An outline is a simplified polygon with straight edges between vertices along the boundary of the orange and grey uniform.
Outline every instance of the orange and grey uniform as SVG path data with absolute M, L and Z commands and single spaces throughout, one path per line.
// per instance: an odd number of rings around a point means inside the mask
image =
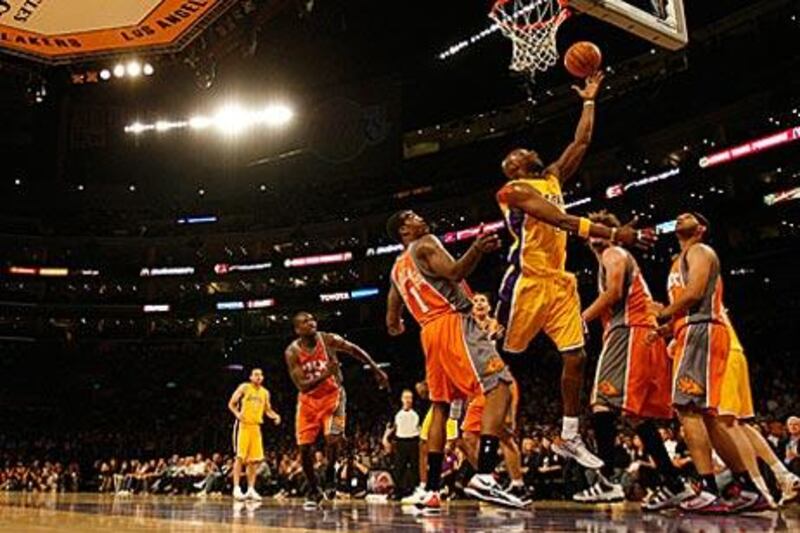
M 344 389 L 340 384 L 342 376 L 330 376 L 308 392 L 299 392 L 298 397 L 298 404 L 296 418 L 296 436 L 298 445 L 314 444 L 321 430 L 325 436 L 332 435 L 343 435 L 345 430 L 346 416 L 346 395 Z M 299 354 L 298 361 L 302 368 L 306 379 L 314 379 L 326 371 L 331 360 L 321 334 L 317 332 L 315 348 L 311 351 L 306 350 L 298 340 L 294 341 L 295 348 Z
M 471 314 L 471 292 L 465 282 L 457 283 L 437 276 L 425 268 L 416 257 L 417 240 L 397 257 L 391 272 L 391 280 L 409 312 L 421 327 L 421 341 L 426 360 L 426 378 L 429 390 L 429 397 L 432 402 L 450 402 L 455 399 L 463 399 L 490 392 L 502 381 L 511 382 L 511 374 L 497 352 L 493 343 L 481 329 Z
M 654 317 L 648 313 L 648 305 L 653 301 L 649 289 L 633 256 L 621 247 L 613 247 L 613 253 L 623 254 L 625 258 L 625 267 L 622 298 L 605 311 L 601 318 L 604 326 L 603 347 L 597 366 L 591 400 L 593 404 L 603 404 L 618 408 L 629 414 L 650 418 L 672 418 L 671 398 L 671 368 L 664 341 L 660 336 L 651 344 L 646 338 L 657 326 Z M 606 272 L 601 261 L 598 276 L 599 292 L 606 291 Z
M 471 399 L 468 406 L 464 419 L 461 425 L 461 430 L 466 433 L 481 434 L 481 423 L 486 401 L 485 395 L 481 394 Z M 513 380 L 510 386 L 511 398 L 511 405 L 505 421 L 505 430 L 510 434 L 514 425 L 514 420 L 512 419 L 513 413 L 516 413 L 519 403 L 519 388 L 516 380 Z
M 693 305 L 685 312 L 673 318 L 674 355 L 673 368 L 673 405 L 680 407 L 694 407 L 716 414 L 720 404 L 722 384 L 730 348 L 730 336 L 724 320 L 723 287 L 719 262 L 715 260 L 704 292 L 699 302 Z M 690 248 L 686 249 L 673 263 L 668 282 L 669 301 L 674 302 L 684 291 L 688 282 L 689 270 L 686 254 Z M 692 246 L 707 246 L 703 244 L 696 244 Z
M 547 335 L 562 353 L 584 347 L 583 326 L 580 314 L 581 308 L 575 275 L 565 271 L 567 238 L 566 232 L 501 202 L 499 205 L 513 241 L 508 256 L 509 266 L 502 280 L 499 292 L 497 319 L 505 326 L 504 349 L 509 352 L 518 353 L 524 352 L 534 337 L 541 331 Z M 547 200 L 563 211 L 564 207 L 560 181 L 555 175 L 549 174 L 541 178 L 511 181 L 510 184 L 521 184 L 532 187 Z

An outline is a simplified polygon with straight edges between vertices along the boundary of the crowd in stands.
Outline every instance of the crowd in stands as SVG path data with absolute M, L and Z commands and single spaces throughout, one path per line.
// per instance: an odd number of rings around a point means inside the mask
M 23 455 L 15 455 L 10 448 L 16 444 L 14 440 L 2 439 L 0 453 L 0 491 L 53 492 L 93 491 L 114 494 L 122 497 L 137 494 L 192 495 L 202 498 L 231 494 L 233 459 L 230 453 L 153 455 L 141 450 L 138 455 L 121 455 L 85 462 L 76 460 L 82 453 L 80 443 L 55 448 L 51 442 L 38 441 Z M 586 486 L 591 476 L 573 463 L 567 463 L 551 450 L 552 439 L 557 433 L 557 426 L 536 424 L 523 413 L 518 428 L 525 485 L 538 499 L 564 499 Z M 358 431 L 350 437 L 349 453 L 337 463 L 337 489 L 341 497 L 364 498 L 368 493 L 391 494 L 393 484 L 391 476 L 393 451 L 381 438 L 382 428 L 379 423 L 370 432 Z M 289 437 L 273 441 L 258 472 L 257 490 L 261 493 L 278 499 L 304 495 L 305 485 L 298 452 Z M 644 454 L 642 443 L 631 431 L 623 431 L 618 439 L 615 469 L 630 499 L 640 500 L 656 479 L 653 460 Z M 800 418 L 793 416 L 784 422 L 773 419 L 759 420 L 758 425 L 789 469 L 800 475 Z M 461 495 L 460 489 L 471 472 L 462 452 L 453 441 L 447 447 L 443 470 L 443 484 L 452 496 Z M 690 477 L 693 471 L 691 461 L 680 434 L 674 427 L 663 427 L 660 433 L 675 464 Z M 316 452 L 315 463 L 319 476 L 325 471 L 326 461 L 322 452 Z M 62 460 L 43 460 L 34 458 L 37 452 L 74 458 Z M 725 476 L 724 464 L 717 464 L 717 475 Z M 502 462 L 498 468 L 498 475 L 503 479 L 506 475 Z M 593 441 L 590 429 L 585 436 L 590 445 Z

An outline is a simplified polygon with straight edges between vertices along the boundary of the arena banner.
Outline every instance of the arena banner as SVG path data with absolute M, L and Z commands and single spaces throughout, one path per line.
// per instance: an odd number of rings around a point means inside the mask
M 67 63 L 133 51 L 151 53 L 179 50 L 236 0 L 0 0 L 0 50 L 49 63 Z

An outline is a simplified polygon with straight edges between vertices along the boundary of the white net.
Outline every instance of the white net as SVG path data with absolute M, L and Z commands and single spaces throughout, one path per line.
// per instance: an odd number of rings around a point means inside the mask
M 520 72 L 526 72 L 533 78 L 537 71 L 544 71 L 556 64 L 559 58 L 556 42 L 556 34 L 560 25 L 569 15 L 569 11 L 561 5 L 561 0 L 497 0 L 489 16 L 494 20 L 504 35 L 512 41 L 512 57 L 509 69 Z

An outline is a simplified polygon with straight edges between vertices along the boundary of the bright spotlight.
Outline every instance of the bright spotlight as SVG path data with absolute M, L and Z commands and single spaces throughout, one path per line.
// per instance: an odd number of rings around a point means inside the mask
M 125 66 L 121 64 L 118 64 L 114 66 L 113 73 L 115 77 L 120 78 L 124 76 L 125 74 Z
M 171 128 L 171 124 L 169 122 L 165 121 L 158 121 L 155 123 L 155 127 L 156 131 L 161 132 L 169 130 Z
M 213 121 L 211 118 L 203 116 L 196 116 L 189 119 L 188 123 L 190 128 L 195 129 L 204 129 L 212 125 Z
M 281 126 L 287 124 L 293 117 L 293 111 L 288 106 L 281 104 L 273 104 L 264 108 L 259 117 L 261 122 L 267 125 L 274 126 Z
M 145 125 L 139 122 L 136 122 L 124 128 L 127 133 L 139 134 L 145 131 L 147 128 Z
M 142 69 L 142 64 L 135 60 L 129 62 L 126 67 L 126 71 L 129 77 L 137 77 L 141 75 Z
M 154 69 L 153 65 L 149 63 L 145 63 L 142 69 L 142 73 L 146 76 L 150 76 L 154 74 Z
M 108 69 L 102 69 L 99 74 L 100 78 L 105 81 L 109 80 L 111 78 L 112 74 L 110 70 Z
M 214 122 L 217 128 L 223 133 L 231 135 L 235 135 L 246 129 L 249 125 L 249 120 L 248 113 L 239 106 L 232 104 L 224 107 L 218 111 L 214 118 Z

